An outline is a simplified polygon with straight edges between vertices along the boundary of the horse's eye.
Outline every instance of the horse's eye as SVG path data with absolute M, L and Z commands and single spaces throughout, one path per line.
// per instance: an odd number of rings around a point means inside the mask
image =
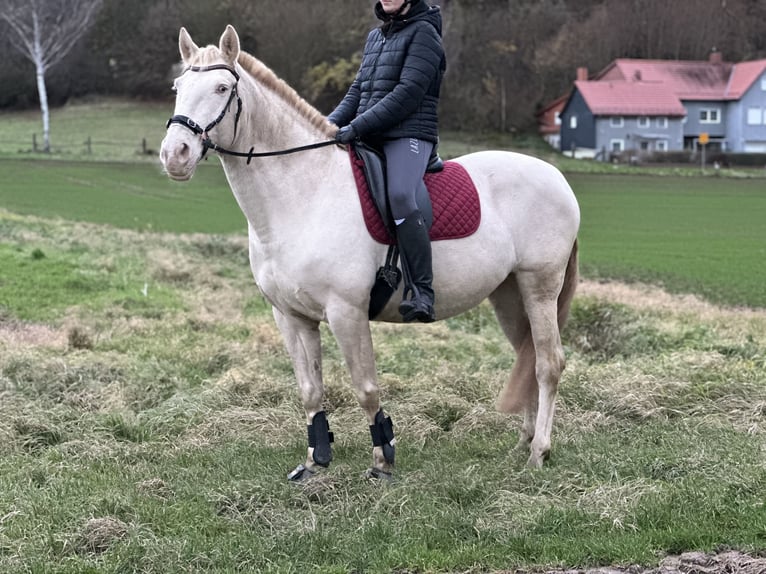
M 228 86 L 224 84 L 222 84 L 217 87 L 217 91 L 219 94 L 223 94 L 227 92 L 228 88 Z

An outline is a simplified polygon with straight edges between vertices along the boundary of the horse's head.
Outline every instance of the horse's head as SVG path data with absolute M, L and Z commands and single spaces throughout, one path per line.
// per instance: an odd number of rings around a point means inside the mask
M 185 28 L 181 28 L 179 35 L 179 48 L 185 70 L 175 81 L 176 100 L 174 114 L 168 124 L 167 132 L 161 146 L 160 159 L 165 170 L 172 179 L 182 181 L 190 179 L 206 151 L 205 140 L 214 134 L 216 142 L 230 143 L 236 134 L 236 124 L 241 106 L 237 92 L 239 76 L 235 68 L 240 52 L 240 42 L 235 29 L 229 25 L 221 37 L 218 47 L 212 46 L 200 48 L 195 44 Z

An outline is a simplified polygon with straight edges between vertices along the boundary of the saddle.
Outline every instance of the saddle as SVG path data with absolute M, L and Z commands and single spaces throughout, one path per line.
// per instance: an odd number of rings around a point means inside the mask
M 403 275 L 397 266 L 398 258 L 395 224 L 391 215 L 387 195 L 385 157 L 382 152 L 366 144 L 357 142 L 348 148 L 366 225 L 371 236 L 377 241 L 389 246 L 384 265 L 378 269 L 375 283 L 372 289 L 368 314 L 370 319 L 377 316 L 397 289 Z M 480 205 L 477 191 L 465 168 L 456 162 L 442 162 L 438 156 L 431 156 L 424 180 L 427 186 L 420 188 L 416 200 L 419 208 L 429 229 L 429 234 L 432 241 L 465 237 L 475 232 L 480 222 Z
M 381 150 L 361 141 L 353 143 L 353 150 L 360 162 L 371 198 L 381 218 L 386 231 L 392 239 L 396 239 L 395 225 L 388 201 L 386 175 L 386 158 Z M 416 201 L 427 226 L 430 230 L 433 223 L 433 211 L 430 196 L 426 187 L 420 186 L 417 192 Z M 444 170 L 444 164 L 434 148 L 425 173 L 436 173 Z

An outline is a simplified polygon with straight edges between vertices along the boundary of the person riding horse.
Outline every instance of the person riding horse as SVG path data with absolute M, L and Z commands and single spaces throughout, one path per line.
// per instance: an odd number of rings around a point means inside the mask
M 358 73 L 343 99 L 327 119 L 339 127 L 335 140 L 345 145 L 359 139 L 383 149 L 386 159 L 386 170 L 390 207 L 396 226 L 396 235 L 407 282 L 404 299 L 398 308 L 405 322 L 431 322 L 435 320 L 432 262 L 430 238 L 416 196 L 432 154 L 438 142 L 438 100 L 446 62 L 441 40 L 442 21 L 439 6 L 429 6 L 424 0 L 381 0 L 375 4 L 375 14 L 384 23 L 369 33 Z

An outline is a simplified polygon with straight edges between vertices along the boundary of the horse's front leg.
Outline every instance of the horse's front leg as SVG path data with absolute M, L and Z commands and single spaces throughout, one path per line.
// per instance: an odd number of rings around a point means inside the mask
M 391 419 L 385 415 L 380 405 L 380 398 L 370 326 L 366 309 L 361 309 L 344 304 L 341 309 L 328 309 L 328 323 L 339 345 L 349 369 L 352 382 L 357 399 L 367 418 L 373 443 L 373 465 L 367 472 L 368 476 L 378 478 L 390 478 L 394 469 L 395 441 Z
M 288 475 L 288 479 L 294 481 L 306 480 L 321 468 L 327 467 L 332 459 L 331 443 L 333 439 L 322 404 L 324 391 L 322 378 L 320 333 L 318 322 L 301 317 L 285 314 L 274 308 L 273 312 L 277 325 L 281 332 L 292 360 L 293 366 L 306 416 L 308 435 L 308 448 L 306 462 L 300 465 Z

